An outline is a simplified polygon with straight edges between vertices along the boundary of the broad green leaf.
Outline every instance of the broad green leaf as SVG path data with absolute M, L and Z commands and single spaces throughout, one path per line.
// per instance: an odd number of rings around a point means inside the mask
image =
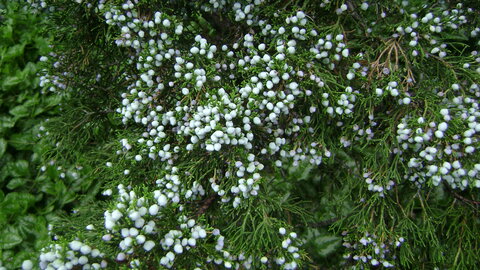
M 68 192 L 68 190 L 67 190 L 65 195 L 64 196 L 62 203 L 65 204 L 67 204 L 71 202 L 75 201 L 75 200 L 77 197 L 75 193 L 73 192 Z
M 30 132 L 26 132 L 24 133 L 14 134 L 10 137 L 9 142 L 10 146 L 11 145 L 18 150 L 31 150 L 35 143 L 35 141 L 33 136 Z
M 2 40 L 6 43 L 7 41 L 12 42 L 13 42 L 13 37 L 12 39 L 13 33 L 13 29 L 11 25 L 7 24 L 7 25 L 2 26 Z
M 46 98 L 45 106 L 46 105 L 48 107 L 54 107 L 58 105 L 61 101 L 62 98 L 61 95 L 53 95 Z
M 63 181 L 56 181 L 54 185 L 55 185 L 55 193 L 59 195 L 60 196 L 61 196 L 65 195 L 66 191 L 67 190 L 65 185 Z
M 29 235 L 34 235 L 36 238 L 46 232 L 47 228 L 45 219 L 44 217 L 31 214 L 18 218 L 17 225 L 18 231 L 21 236 L 25 238 Z
M 2 166 L 4 167 L 0 167 L 0 184 L 2 184 L 9 175 L 9 166 Z
M 29 76 L 33 75 L 37 72 L 37 68 L 35 64 L 31 62 L 28 62 L 25 66 L 23 70 L 20 72 L 25 76 Z
M 40 215 L 46 215 L 51 213 L 55 208 L 55 203 L 53 202 L 51 203 L 47 206 L 42 209 L 39 209 L 37 213 Z
M 333 252 L 339 247 L 341 243 L 341 239 L 340 237 L 332 236 L 324 236 L 317 238 L 315 241 L 316 246 L 318 251 L 321 256 L 327 256 Z
M 310 175 L 311 171 L 313 168 L 314 167 L 309 165 L 307 166 L 302 169 L 300 177 L 299 176 L 298 180 L 306 180 L 311 178 Z
M 24 214 L 27 210 L 35 201 L 35 196 L 28 193 L 11 192 L 6 195 L 4 199 L 0 204 L 0 211 L 8 215 L 20 215 Z
M 47 166 L 47 168 L 46 172 L 47 176 L 51 178 L 52 179 L 56 179 L 58 178 L 60 173 L 59 172 L 54 166 Z
M 21 269 L 21 268 L 23 261 L 27 260 L 31 259 L 30 260 L 36 256 L 36 254 L 33 249 L 29 248 L 30 249 L 23 249 L 24 247 L 24 245 L 22 245 L 22 250 L 18 252 L 16 252 L 14 257 L 10 265 L 11 267 L 11 269 Z
M 19 187 L 23 186 L 27 183 L 29 179 L 23 178 L 13 178 L 12 181 L 11 179 L 7 185 L 7 188 L 11 190 L 13 190 Z
M 341 238 L 337 236 L 331 234 L 320 229 L 313 228 L 309 228 L 306 232 L 305 237 L 306 243 L 314 249 L 317 255 L 325 257 L 331 254 L 337 250 L 341 245 Z
M 3 60 L 5 61 L 9 61 L 14 58 L 21 56 L 24 52 L 25 44 L 16 44 L 16 45 L 9 47 L 9 48 L 4 56 Z
M 8 90 L 16 86 L 22 82 L 22 78 L 21 78 L 17 76 L 10 76 L 6 78 L 5 78 L 2 83 L 2 89 L 7 90 Z
M 39 140 L 38 142 L 34 144 L 33 149 L 34 153 L 35 153 L 41 156 L 40 157 L 44 154 L 49 150 L 50 150 L 50 146 L 46 143 L 44 142 L 46 141 Z M 37 127 L 35 130 L 39 130 Z
M 9 220 L 8 216 L 10 216 L 2 209 L 0 212 L 0 228 L 8 224 L 9 224 Z
M 51 195 L 56 195 L 56 191 L 55 184 L 51 181 L 46 181 L 43 183 L 42 184 L 40 188 L 40 191 Z
M 27 105 L 23 104 L 18 106 L 17 106 L 13 108 L 9 111 L 11 115 L 15 116 L 17 119 L 20 118 L 25 117 L 30 115 L 30 110 Z
M 41 105 L 40 106 L 36 106 L 34 112 L 33 111 L 33 116 L 36 116 L 44 112 L 55 112 L 52 108 L 58 105 L 61 101 L 62 97 L 59 95 L 53 95 L 44 99 Z
M 4 154 L 5 152 L 7 147 L 7 143 L 5 139 L 1 138 L 0 139 L 0 159 Z
M 7 116 L 2 115 L 1 117 L 0 115 L 0 134 L 3 133 L 14 126 L 16 121 L 13 117 Z
M 29 163 L 25 160 L 17 160 L 17 161 L 9 163 L 9 167 L 10 171 L 9 172 L 11 176 L 16 177 L 28 177 L 30 176 Z
M 50 48 L 48 42 L 45 38 L 39 37 L 37 37 L 34 39 L 36 48 L 39 50 L 39 54 L 42 55 L 46 55 L 50 50 Z
M 11 226 L 9 226 L 0 233 L 0 249 L 10 249 L 16 246 L 22 242 L 22 238 L 18 233 L 16 229 L 15 229 Z
M 12 262 L 15 255 L 14 251 L 10 250 L 4 250 L 3 254 L 0 254 L 2 261 L 5 266 L 7 266 L 11 265 L 11 261 Z

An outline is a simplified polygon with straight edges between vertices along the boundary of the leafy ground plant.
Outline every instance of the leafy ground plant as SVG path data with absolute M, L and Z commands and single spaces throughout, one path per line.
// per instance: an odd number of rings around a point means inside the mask
M 81 180 L 79 172 L 73 167 L 62 167 L 53 160 L 46 160 L 42 158 L 51 146 L 41 138 L 47 133 L 42 123 L 58 113 L 56 109 L 60 99 L 58 95 L 44 95 L 40 93 L 39 81 L 36 74 L 39 70 L 38 62 L 41 55 L 49 53 L 48 40 L 41 30 L 42 17 L 31 13 L 22 2 L 4 1 L 0 3 L 0 171 L 0 269 L 18 269 L 24 260 L 37 256 L 39 249 L 49 241 L 48 226 L 75 197 L 77 189 L 71 189 L 67 184 Z
M 36 259 L 28 260 L 43 269 L 103 268 L 118 269 L 314 269 L 411 267 L 473 269 L 478 255 L 480 166 L 478 157 L 479 73 L 478 11 L 473 2 L 441 1 L 433 3 L 425 1 L 214 1 L 77 1 L 42 1 L 34 3 L 48 15 L 49 31 L 54 37 L 52 53 L 44 57 L 45 68 L 40 79 L 45 92 L 62 97 L 61 115 L 48 122 L 46 140 L 57 147 L 46 154 L 56 160 L 87 164 L 92 172 L 80 184 L 90 189 L 71 215 L 53 225 L 52 242 L 44 247 Z

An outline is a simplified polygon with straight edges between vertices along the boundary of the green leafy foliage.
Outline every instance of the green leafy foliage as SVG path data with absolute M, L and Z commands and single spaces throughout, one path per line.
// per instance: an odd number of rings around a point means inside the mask
M 1 16 L 0 23 L 0 208 L 0 265 L 9 269 L 18 269 L 23 261 L 34 257 L 49 238 L 47 228 L 47 220 L 52 221 L 66 205 L 74 200 L 75 193 L 66 189 L 54 188 L 64 184 L 55 165 L 53 163 L 45 166 L 47 172 L 42 172 L 39 167 L 48 162 L 43 159 L 47 145 L 40 137 L 45 135 L 43 123 L 58 112 L 56 108 L 60 101 L 58 96 L 41 95 L 36 72 L 40 70 L 38 63 L 40 56 L 49 53 L 48 41 L 42 30 L 42 16 L 34 15 L 21 1 L 3 1 L 0 5 Z M 52 174 L 47 171 L 54 171 L 58 173 Z

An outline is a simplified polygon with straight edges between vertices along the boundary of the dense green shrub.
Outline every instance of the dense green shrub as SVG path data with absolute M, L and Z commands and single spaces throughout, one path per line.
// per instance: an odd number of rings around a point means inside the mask
M 443 1 L 278 1 L 139 1 L 51 1 L 36 2 L 48 15 L 49 31 L 53 36 L 53 53 L 41 59 L 47 64 L 40 83 L 46 92 L 62 97 L 61 114 L 48 122 L 46 139 L 57 146 L 45 156 L 73 164 L 84 164 L 91 172 L 79 184 L 88 187 L 85 198 L 75 204 L 75 211 L 53 227 L 53 240 L 34 261 L 43 269 L 85 268 L 136 269 L 250 269 L 389 268 L 475 268 L 479 250 L 479 212 L 480 164 L 477 151 L 480 127 L 477 123 L 480 69 L 478 12 L 473 2 Z
M 82 180 L 76 168 L 62 167 L 54 160 L 44 160 L 43 156 L 50 147 L 48 142 L 43 143 L 42 138 L 46 133 L 42 124 L 50 117 L 54 116 L 59 112 L 55 109 L 60 100 L 58 95 L 42 95 L 36 73 L 40 70 L 37 63 L 41 55 L 49 53 L 48 41 L 41 28 L 42 18 L 25 9 L 23 3 L 15 1 L 1 1 L 0 6 L 0 268 L 14 269 L 20 267 L 23 261 L 38 256 L 39 251 L 49 240 L 47 225 L 59 216 L 63 208 L 73 201 L 79 190 L 68 185 Z

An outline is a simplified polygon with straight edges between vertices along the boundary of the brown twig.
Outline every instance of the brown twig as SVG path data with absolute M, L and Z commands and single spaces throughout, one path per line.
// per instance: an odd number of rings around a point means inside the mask
M 415 81 L 411 68 L 411 64 L 408 58 L 402 48 L 398 40 L 394 39 L 390 39 L 385 42 L 386 47 L 380 52 L 380 54 L 375 61 L 371 63 L 371 70 L 369 74 L 369 78 L 371 81 L 375 72 L 377 78 L 382 77 L 384 67 L 392 71 L 395 71 L 399 69 L 399 65 L 400 57 L 401 56 L 405 62 L 407 74 L 403 83 L 408 91 L 408 86 L 412 86 Z M 395 64 L 392 67 L 392 62 Z M 384 57 L 385 56 L 385 60 L 382 60 Z
M 202 215 L 202 214 L 206 212 L 207 208 L 208 209 L 218 196 L 216 193 L 214 193 L 207 198 L 200 202 L 201 204 L 201 205 L 196 214 L 197 216 L 197 217 Z
M 480 207 L 480 201 L 476 201 L 471 199 L 466 198 L 463 196 L 454 191 L 451 187 L 446 184 L 444 185 L 446 188 L 456 199 L 457 199 L 463 203 L 471 207 L 478 212 L 480 210 L 479 205 Z
M 461 200 L 461 201 L 469 203 L 475 205 L 480 205 L 480 201 L 477 201 L 466 198 L 455 192 L 451 190 L 451 192 L 456 198 Z

